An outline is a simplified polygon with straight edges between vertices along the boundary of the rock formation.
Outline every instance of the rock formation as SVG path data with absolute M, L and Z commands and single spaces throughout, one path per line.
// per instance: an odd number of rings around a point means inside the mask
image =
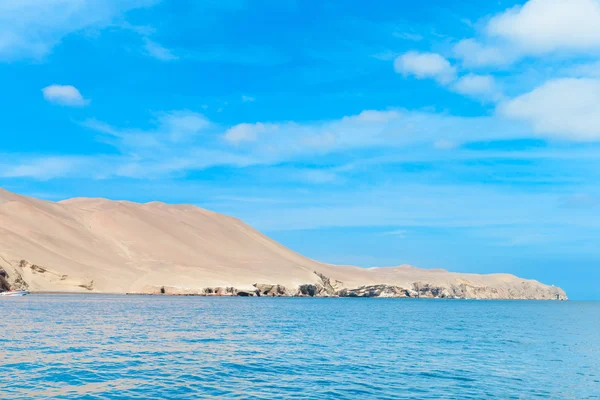
M 171 205 L 155 202 L 143 204 L 102 199 L 72 199 L 59 202 L 49 202 L 22 196 L 0 189 L 0 290 L 21 289 L 44 291 L 220 296 L 375 297 L 422 298 L 535 299 L 566 299 L 566 294 L 559 288 L 505 274 L 480 275 L 421 269 L 406 265 L 383 268 L 363 268 L 325 264 L 304 257 L 280 245 L 237 219 L 188 205 Z
M 11 285 L 7 282 L 8 275 L 4 269 L 0 268 L 0 292 L 5 291 L 11 290 Z

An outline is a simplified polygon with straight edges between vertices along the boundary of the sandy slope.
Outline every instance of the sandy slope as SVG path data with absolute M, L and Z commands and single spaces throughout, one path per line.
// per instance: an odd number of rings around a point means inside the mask
M 463 284 L 476 287 L 494 288 L 496 294 L 487 297 L 554 298 L 565 295 L 560 289 L 506 275 L 488 275 L 456 274 L 441 270 L 423 270 L 408 266 L 367 269 L 327 265 L 304 257 L 280 245 L 237 219 L 188 205 L 169 205 L 157 202 L 143 204 L 102 199 L 72 199 L 55 203 L 22 196 L 0 189 L 0 266 L 13 276 L 19 274 L 32 290 L 116 292 L 145 292 L 163 286 L 194 290 L 202 288 L 232 286 L 240 289 L 253 288 L 253 283 L 278 284 L 292 289 L 304 284 L 322 282 L 315 271 L 340 282 L 338 286 L 347 288 L 380 284 L 395 285 L 407 288 L 419 282 L 446 287 Z

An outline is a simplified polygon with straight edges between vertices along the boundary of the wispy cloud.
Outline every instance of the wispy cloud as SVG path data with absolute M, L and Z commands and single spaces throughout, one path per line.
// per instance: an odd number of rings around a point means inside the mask
M 30 176 L 48 178 L 61 176 L 84 175 L 94 178 L 116 176 L 142 179 L 184 175 L 190 172 L 218 166 L 241 168 L 252 166 L 274 166 L 284 163 L 321 162 L 322 166 L 295 168 L 293 172 L 280 174 L 282 180 L 320 184 L 344 182 L 348 174 L 353 174 L 370 166 L 407 162 L 447 162 L 451 160 L 475 160 L 482 157 L 493 157 L 506 159 L 533 158 L 560 158 L 564 155 L 541 148 L 536 151 L 512 152 L 490 151 L 484 154 L 461 148 L 461 144 L 477 141 L 503 140 L 543 135 L 554 136 L 556 127 L 572 128 L 566 115 L 560 124 L 553 124 L 552 132 L 541 126 L 538 133 L 530 134 L 520 123 L 509 120 L 523 118 L 544 118 L 536 112 L 539 107 L 534 100 L 525 99 L 527 106 L 505 104 L 505 110 L 500 115 L 485 117 L 459 117 L 441 113 L 401 110 L 370 110 L 336 119 L 306 122 L 258 122 L 224 126 L 210 120 L 203 114 L 188 110 L 154 113 L 150 128 L 118 127 L 96 119 L 85 120 L 79 124 L 96 133 L 99 141 L 114 146 L 120 154 L 87 156 L 84 160 L 67 158 L 63 160 L 30 157 L 12 162 L 13 167 L 4 166 L 2 175 L 6 177 Z M 571 150 L 570 156 L 582 159 L 591 157 Z M 381 156 L 371 160 L 365 155 L 377 150 Z M 520 114 L 510 114 L 513 109 L 519 110 Z M 558 119 L 561 110 L 554 110 Z
M 385 236 L 409 237 L 408 230 L 418 227 L 434 227 L 480 229 L 492 227 L 498 232 L 502 232 L 502 241 L 507 242 L 527 225 L 530 230 L 545 230 L 544 226 L 577 226 L 583 229 L 600 229 L 600 222 L 559 209 L 557 193 L 545 192 L 528 193 L 515 189 L 509 191 L 474 183 L 468 184 L 464 182 L 456 185 L 407 184 L 401 185 L 372 185 L 353 189 L 320 191 L 317 199 L 314 192 L 281 194 L 276 197 L 291 200 L 273 204 L 257 205 L 250 210 L 236 209 L 235 214 L 263 229 L 274 231 L 279 230 L 312 229 L 331 227 L 380 227 L 401 226 L 405 228 L 386 231 Z M 281 220 L 280 215 L 286 215 L 286 219 Z
M 450 151 L 459 147 L 461 143 L 483 139 L 500 139 L 524 136 L 519 125 L 493 117 L 458 117 L 450 115 L 400 110 L 366 110 L 358 114 L 331 120 L 300 123 L 292 122 L 269 122 L 243 123 L 227 127 L 211 121 L 203 114 L 188 110 L 155 113 L 150 129 L 116 127 L 96 119 L 84 120 L 81 125 L 97 133 L 99 141 L 113 146 L 122 154 L 103 170 L 104 175 L 136 177 L 163 176 L 218 166 L 245 167 L 255 165 L 274 165 L 285 162 L 292 162 L 339 154 L 350 150 L 363 151 L 370 149 L 405 149 L 414 153 L 415 149 L 433 147 Z M 305 169 L 294 172 L 289 178 L 315 183 L 339 182 L 341 169 Z
M 41 156 L 37 157 L 33 156 L 6 155 L 2 158 L 6 161 L 9 159 L 10 163 L 0 163 L 0 177 L 9 178 L 31 178 L 41 180 L 47 180 L 59 177 L 72 176 L 81 174 L 85 176 L 90 170 L 99 169 L 101 160 L 92 157 L 78 156 Z
M 412 41 L 420 41 L 424 38 L 423 37 L 422 35 L 410 32 L 395 32 L 394 31 L 393 36 L 402 39 Z
M 197 136 L 213 128 L 214 124 L 202 114 L 187 110 L 156 113 L 153 122 L 155 129 L 144 130 L 135 128 L 118 128 L 96 119 L 90 119 L 83 121 L 81 125 L 101 133 L 109 135 L 100 140 L 112 144 L 125 152 L 139 153 L 149 149 L 153 151 L 163 149 L 196 140 Z
M 177 60 L 180 58 L 169 49 L 155 42 L 146 37 L 144 40 L 144 49 L 146 54 L 152 57 L 162 61 L 172 61 Z
M 156 0 L 127 0 L 116 2 L 100 2 L 93 0 L 9 0 L 0 2 L 0 59 L 43 58 L 66 36 L 90 28 L 101 28 L 111 25 L 115 19 L 121 18 L 123 14 L 132 9 L 149 6 L 155 4 Z
M 241 151 L 248 152 L 262 160 L 289 160 L 304 155 L 321 155 L 356 149 L 381 148 L 399 148 L 423 145 L 430 146 L 441 141 L 452 142 L 455 147 L 461 143 L 483 137 L 493 138 L 522 137 L 524 134 L 519 125 L 496 117 L 476 117 L 468 118 L 449 115 L 405 110 L 366 110 L 358 114 L 332 120 L 298 123 L 293 122 L 240 124 L 229 128 L 224 135 L 225 139 Z

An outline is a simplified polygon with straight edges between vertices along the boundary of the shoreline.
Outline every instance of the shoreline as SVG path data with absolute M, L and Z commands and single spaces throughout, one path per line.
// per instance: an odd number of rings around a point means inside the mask
M 433 300 L 456 301 L 523 301 L 532 302 L 536 301 L 541 302 L 561 302 L 570 301 L 570 299 L 557 300 L 553 299 L 520 299 L 498 298 L 453 298 L 431 297 L 398 297 L 376 296 L 263 296 L 247 296 L 229 295 L 207 294 L 166 294 L 144 293 L 130 293 L 108 292 L 82 292 L 60 291 L 30 291 L 29 295 L 47 295 L 90 296 L 127 296 L 150 297 L 166 297 L 171 298 L 175 297 L 226 298 L 242 298 L 246 297 L 259 298 L 303 299 L 383 299 L 406 300 Z M 579 300 L 583 302 L 588 300 Z

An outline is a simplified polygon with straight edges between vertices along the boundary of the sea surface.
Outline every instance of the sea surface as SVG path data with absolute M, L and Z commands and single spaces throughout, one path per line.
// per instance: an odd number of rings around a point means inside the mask
M 83 295 L 32 295 L 22 298 L 0 298 L 0 399 L 60 398 L 95 399 L 124 398 L 172 398 L 424 399 L 545 398 L 568 399 L 600 398 L 600 302 L 482 301 L 391 299 L 238 298 Z

